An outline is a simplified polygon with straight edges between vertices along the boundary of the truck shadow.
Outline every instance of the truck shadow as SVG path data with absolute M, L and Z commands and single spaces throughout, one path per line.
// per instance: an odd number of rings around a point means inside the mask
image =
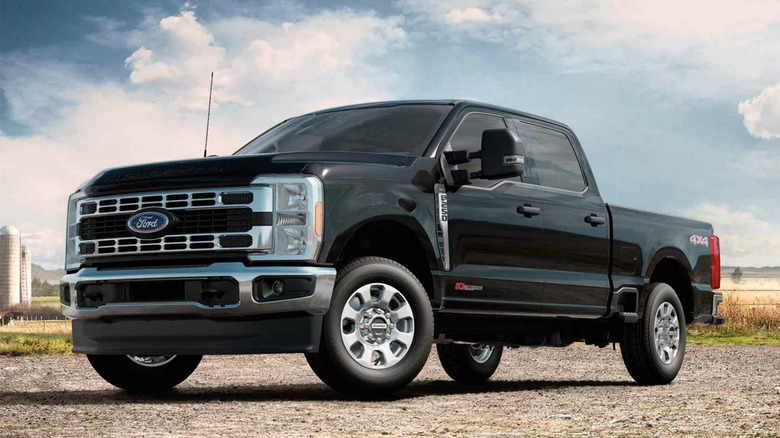
M 0 406 L 23 405 L 42 405 L 46 406 L 69 405 L 169 404 L 188 403 L 236 402 L 290 401 L 294 402 L 317 401 L 353 401 L 354 399 L 340 395 L 323 384 L 301 384 L 249 386 L 199 387 L 186 387 L 158 395 L 144 395 L 132 394 L 117 390 L 81 390 L 67 391 L 63 390 L 30 392 L 0 392 Z M 636 386 L 633 381 L 601 381 L 589 380 L 567 381 L 495 381 L 477 386 L 459 384 L 455 382 L 437 380 L 416 382 L 396 394 L 377 402 L 388 402 L 421 397 L 441 397 L 450 395 L 551 390 L 588 387 L 613 387 Z

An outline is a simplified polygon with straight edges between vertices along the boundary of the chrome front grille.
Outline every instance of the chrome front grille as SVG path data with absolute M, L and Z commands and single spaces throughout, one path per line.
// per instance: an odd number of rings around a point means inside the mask
M 177 217 L 179 224 L 169 233 L 174 235 L 181 234 L 207 234 L 249 231 L 252 227 L 253 219 L 253 211 L 248 208 L 206 208 L 202 209 L 169 209 Z M 111 215 L 104 215 L 84 218 L 80 223 L 78 229 L 78 235 L 84 240 L 94 240 L 102 238 L 109 238 L 134 237 L 127 227 L 127 221 L 132 217 L 134 212 Z
M 269 187 L 260 187 L 126 194 L 118 196 L 87 198 L 78 202 L 78 227 L 76 247 L 80 257 L 87 258 L 134 254 L 249 249 L 259 252 L 272 250 L 273 189 Z M 133 235 L 127 227 L 127 221 L 139 210 L 152 207 L 166 209 L 177 218 L 177 223 L 165 236 L 157 238 L 140 238 Z
M 111 198 L 101 199 L 96 202 L 97 213 L 104 213 L 129 212 L 138 210 L 143 208 L 156 207 L 168 209 L 198 207 L 205 207 L 217 205 L 219 193 L 211 191 L 204 191 L 204 192 L 156 194 L 137 196 L 126 196 L 115 198 Z
M 135 237 L 115 239 L 103 239 L 98 241 L 95 250 L 95 254 L 99 255 L 147 252 L 172 251 L 195 250 L 203 250 L 214 249 L 217 243 L 213 235 L 178 235 L 176 236 L 166 236 L 162 238 L 154 239 L 140 239 Z

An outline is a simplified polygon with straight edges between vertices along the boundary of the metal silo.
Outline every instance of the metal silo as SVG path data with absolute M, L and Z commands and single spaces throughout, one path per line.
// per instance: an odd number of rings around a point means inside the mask
M 29 305 L 32 301 L 32 264 L 31 253 L 27 246 L 21 246 L 21 255 L 20 259 L 21 265 L 20 271 L 21 275 L 20 284 L 20 304 Z
M 21 238 L 19 232 L 15 227 L 10 226 L 6 226 L 0 229 L 0 311 L 6 310 L 12 306 L 19 304 L 21 289 L 21 262 L 20 258 L 21 248 Z

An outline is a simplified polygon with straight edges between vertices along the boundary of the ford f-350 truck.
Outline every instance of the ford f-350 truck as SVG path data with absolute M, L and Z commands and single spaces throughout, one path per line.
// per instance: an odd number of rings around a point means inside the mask
M 320 111 L 283 121 L 248 143 L 233 155 L 107 169 L 83 184 L 68 200 L 66 274 L 60 285 L 62 312 L 73 320 L 73 352 L 85 353 L 98 374 L 112 384 L 129 391 L 160 392 L 180 384 L 195 370 L 204 354 L 304 353 L 313 371 L 332 388 L 358 398 L 382 397 L 409 384 L 424 366 L 434 341 L 444 370 L 456 381 L 475 384 L 487 381 L 497 369 L 504 347 L 533 346 L 563 347 L 577 341 L 601 347 L 618 342 L 629 374 L 640 384 L 671 383 L 680 369 L 685 354 L 686 324 L 723 324 L 719 316 L 720 246 L 711 224 L 605 204 L 576 135 L 564 124 L 514 110 L 468 101 L 406 101 L 365 104 Z

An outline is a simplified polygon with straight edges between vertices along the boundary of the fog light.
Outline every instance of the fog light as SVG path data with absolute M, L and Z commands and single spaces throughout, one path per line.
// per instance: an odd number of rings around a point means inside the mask
M 314 277 L 268 277 L 256 279 L 253 283 L 253 299 L 257 302 L 262 302 L 293 299 L 311 296 L 314 292 L 316 281 Z
M 279 296 L 283 295 L 285 291 L 285 285 L 284 281 L 280 280 L 278 280 L 274 282 L 272 287 L 274 295 Z

